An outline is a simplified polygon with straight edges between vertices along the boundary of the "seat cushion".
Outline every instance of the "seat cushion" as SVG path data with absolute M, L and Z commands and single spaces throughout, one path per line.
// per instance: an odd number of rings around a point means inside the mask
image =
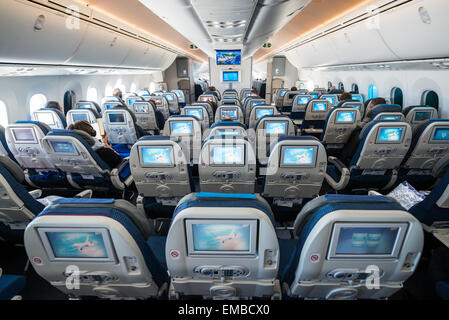
M 0 276 L 0 300 L 9 300 L 20 293 L 23 289 L 25 286 L 26 281 L 25 277 L 21 276 L 13 275 L 5 275 L 7 274 Z

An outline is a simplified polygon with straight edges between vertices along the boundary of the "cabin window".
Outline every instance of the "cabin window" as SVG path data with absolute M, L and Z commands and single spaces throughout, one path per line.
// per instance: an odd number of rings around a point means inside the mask
M 436 108 L 437 109 L 438 109 L 439 103 L 439 99 L 438 95 L 435 91 L 429 90 L 428 90 L 423 93 L 422 98 L 421 104 Z
M 47 99 L 45 95 L 43 94 L 34 94 L 30 99 L 29 105 L 30 115 L 32 114 L 36 111 L 42 108 L 44 108 L 47 102 Z
M 352 84 L 352 92 L 356 94 L 360 93 L 359 92 L 359 89 L 357 84 L 353 83 L 355 84 Z
M 4 128 L 9 124 L 8 115 L 6 104 L 2 101 L 0 99 L 0 114 L 2 115 L 0 118 L 0 125 Z
M 341 81 L 338 85 L 338 89 L 342 91 L 344 91 L 344 85 Z
M 377 98 L 378 96 L 378 90 L 376 86 L 374 85 L 370 85 L 368 91 L 368 99 L 370 99 Z
M 400 105 L 402 108 L 403 104 L 403 92 L 400 88 L 396 87 L 394 87 L 391 91 L 391 103 L 394 104 Z
M 328 89 L 330 89 L 333 85 L 331 81 L 328 81 Z
M 88 88 L 86 97 L 87 101 L 91 101 L 98 102 L 98 93 L 96 88 L 92 87 L 91 87 L 89 88 Z

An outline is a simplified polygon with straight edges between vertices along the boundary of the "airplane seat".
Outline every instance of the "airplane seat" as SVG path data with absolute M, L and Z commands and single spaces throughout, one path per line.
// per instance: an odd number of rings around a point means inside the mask
M 205 140 L 202 146 L 199 161 L 199 179 L 201 192 L 230 193 L 246 193 L 251 194 L 255 192 L 256 180 L 256 162 L 255 153 L 252 145 L 247 138 L 240 136 L 218 135 L 214 135 Z
M 15 297 L 25 288 L 26 282 L 26 277 L 20 275 L 2 274 L 0 277 L 0 301 L 11 300 Z
M 134 114 L 126 108 L 127 109 L 119 107 L 104 111 L 103 116 L 103 122 L 104 128 L 108 135 L 108 140 L 111 145 L 132 145 L 140 138 L 143 133 L 143 129 L 139 130 L 136 123 L 136 119 Z
M 128 108 L 132 110 L 132 107 L 135 102 L 144 102 L 145 100 L 141 97 L 137 95 L 131 93 L 131 94 L 125 96 L 125 103 Z
M 101 104 L 101 110 L 102 110 L 101 114 L 103 115 L 105 111 L 113 109 L 116 107 L 119 107 L 124 105 L 125 104 L 119 101 L 107 101 Z
M 248 123 L 248 127 L 252 129 L 255 129 L 257 123 L 263 116 L 268 115 L 278 115 L 279 113 L 276 107 L 269 105 L 257 105 L 252 108 L 252 109 L 250 113 Z
M 244 104 L 242 111 L 244 116 L 244 119 L 242 123 L 249 125 L 249 120 L 251 112 L 256 106 L 261 105 L 266 105 L 266 100 L 259 97 L 251 97 L 251 99 L 247 99 Z
M 300 128 L 301 132 L 305 132 L 306 134 L 316 136 L 318 137 L 322 134 L 327 117 L 329 113 L 333 108 L 331 104 L 326 100 L 310 100 L 306 106 L 304 114 L 302 116 L 303 121 Z
M 323 144 L 324 144 L 329 155 L 335 156 L 342 150 L 350 138 L 355 128 L 356 130 L 357 124 L 361 121 L 360 110 L 352 108 L 341 107 L 339 108 L 334 108 L 330 110 L 326 118 L 323 130 L 320 139 Z
M 439 160 L 449 154 L 449 119 L 432 119 L 422 124 L 414 135 L 409 149 L 403 160 L 399 174 L 399 181 L 406 181 L 418 189 L 425 189 L 430 187 L 435 181 L 432 172 Z
M 200 123 L 201 123 L 202 131 L 205 132 L 208 128 L 209 130 L 210 122 L 209 114 L 207 110 L 204 106 L 197 105 L 199 106 L 185 106 L 181 111 L 181 115 L 195 116 Z
M 172 90 L 171 92 L 176 94 L 177 95 L 179 107 L 182 108 L 186 106 L 186 98 L 183 90 Z
M 221 106 L 224 105 L 236 105 L 240 107 L 241 107 L 241 105 L 240 100 L 239 100 L 233 96 L 232 97 L 226 96 L 224 96 L 222 100 L 221 100 L 219 105 Z
M 326 195 L 310 200 L 297 216 L 293 228 L 294 239 L 280 240 L 281 258 L 280 276 L 285 294 L 291 298 L 323 299 L 332 300 L 373 299 L 386 299 L 402 288 L 404 283 L 416 270 L 423 248 L 424 237 L 421 223 L 395 201 L 387 197 L 380 196 Z M 377 284 L 372 279 L 378 279 Z
M 292 102 L 292 106 L 290 114 L 290 118 L 294 120 L 304 120 L 306 112 L 307 107 L 309 103 L 313 98 L 312 96 L 308 95 L 297 94 L 294 98 Z
M 405 121 L 409 123 L 412 128 L 414 136 L 424 122 L 425 123 L 431 119 L 437 119 L 439 118 L 438 114 L 438 110 L 432 107 L 426 106 L 409 106 L 404 109 L 403 112 L 406 119 Z
M 247 96 L 249 96 L 252 90 L 253 89 L 247 88 L 243 88 L 240 92 L 240 97 L 239 95 L 240 101 L 244 102 L 243 101 Z
M 320 100 L 328 100 L 332 107 L 336 107 L 337 106 L 339 102 L 339 98 L 337 94 L 333 94 L 325 93 L 327 94 L 322 94 L 319 99 Z
M 167 237 L 166 248 L 167 265 L 171 278 L 169 297 L 173 299 L 194 296 L 217 299 L 238 299 L 252 298 L 281 299 L 279 284 L 276 278 L 279 264 L 279 246 L 274 226 L 275 222 L 270 206 L 262 197 L 251 194 L 233 194 L 207 193 L 188 194 L 178 204 L 175 210 Z
M 218 98 L 218 94 L 215 92 L 209 92 L 209 94 L 206 90 L 206 92 L 199 96 L 198 98 L 198 102 L 213 102 L 217 104 L 218 105 L 219 100 Z
M 269 156 L 270 148 L 273 144 L 277 142 L 279 137 L 284 136 L 296 136 L 296 128 L 292 120 L 288 116 L 284 115 L 278 115 L 268 116 L 268 115 L 263 117 L 257 122 L 255 131 L 256 137 L 256 144 L 257 160 L 260 166 L 264 167 L 267 165 Z M 261 168 L 260 174 L 263 175 L 263 169 Z
M 101 132 L 104 129 L 101 115 L 97 113 L 94 109 L 83 107 L 78 107 L 68 111 L 66 116 L 67 122 L 67 128 L 72 124 L 79 121 L 88 121 L 96 132 L 96 136 L 98 139 L 102 139 Z
M 183 151 L 186 155 L 189 162 L 189 164 L 197 164 L 198 159 L 201 148 L 202 138 L 202 131 L 200 123 L 195 116 L 181 115 L 173 115 L 165 122 L 164 129 L 164 136 L 177 137 Z
M 299 91 L 295 91 L 287 90 L 283 96 L 282 97 L 281 113 L 288 112 L 286 113 L 291 113 L 292 109 L 292 105 L 293 101 L 294 100 L 296 95 L 301 95 L 301 92 Z
M 33 112 L 31 116 L 31 120 L 40 122 L 44 123 L 50 127 L 52 129 L 65 129 L 67 126 L 66 118 L 65 117 L 60 111 L 53 108 L 42 108 L 38 110 Z
M 365 109 L 363 103 L 358 101 L 350 101 L 348 102 L 344 102 L 341 107 L 348 108 L 354 108 L 359 110 L 360 111 L 361 119 L 364 119 L 365 115 Z
M 0 125 L 0 156 L 7 157 L 8 157 L 13 161 L 17 161 L 14 156 L 14 155 L 11 151 L 9 146 L 7 142 L 6 135 L 6 128 Z
M 131 108 L 133 111 L 136 118 L 136 124 L 142 128 L 145 133 L 149 132 L 154 135 L 159 133 L 163 129 L 164 119 L 162 113 L 155 108 L 150 102 L 142 101 L 137 101 L 132 104 Z
M 353 189 L 376 189 L 380 188 L 387 189 L 391 188 L 396 182 L 398 178 L 398 171 L 403 160 L 410 146 L 412 139 L 412 134 L 410 125 L 406 122 L 394 121 L 384 121 L 376 120 L 369 123 L 363 128 L 360 134 L 360 143 L 349 164 L 342 163 L 338 158 L 332 157 L 328 158 L 328 164 L 326 179 L 329 184 L 334 190 Z
M 356 103 L 360 102 L 359 100 L 351 99 L 344 99 L 346 100 L 339 101 L 337 105 L 336 106 L 337 108 L 344 107 L 342 106 L 346 103 Z
M 156 218 L 166 216 L 171 217 L 174 208 L 181 198 L 195 190 L 193 183 L 191 169 L 189 165 L 189 160 L 183 151 L 178 138 L 165 136 L 147 136 L 138 140 L 132 148 L 130 156 L 130 167 L 132 176 L 139 194 L 137 202 L 139 207 L 146 212 L 149 217 Z M 168 211 L 162 209 L 172 208 Z
M 152 227 L 142 212 L 125 200 L 105 199 L 60 199 L 40 213 L 28 226 L 25 232 L 25 247 L 28 257 L 36 272 L 53 286 L 71 297 L 96 297 L 108 299 L 127 298 L 147 299 L 161 297 L 168 287 L 169 279 L 165 268 L 158 261 L 162 259 L 156 256 L 156 252 L 147 244 L 152 237 Z M 75 271 L 80 273 L 79 288 L 67 286 L 69 278 Z
M 76 189 L 89 188 L 108 191 L 113 190 L 124 191 L 132 182 L 132 178 L 130 174 L 129 165 L 126 159 L 116 168 L 111 168 L 108 164 L 104 162 L 94 150 L 97 144 L 95 139 L 85 132 L 78 130 L 53 130 L 43 139 L 42 144 L 46 152 L 50 157 L 56 168 L 60 170 L 66 174 L 69 184 Z
M 80 100 L 75 105 L 74 109 L 79 108 L 86 108 L 91 109 L 97 113 L 98 117 L 102 117 L 101 116 L 102 111 L 100 106 L 95 102 L 94 101 Z
M 201 106 L 205 107 L 208 113 L 209 117 L 209 126 L 213 124 L 215 121 L 215 111 L 210 102 L 197 102 L 193 103 L 189 106 Z
M 378 119 L 380 115 L 384 116 L 384 114 L 388 114 L 393 113 L 397 114 L 398 113 L 402 113 L 402 108 L 400 105 L 394 104 L 379 104 L 372 108 L 370 112 L 365 115 L 365 118 L 369 118 L 375 120 L 377 116 Z M 399 119 L 391 119 L 392 120 L 401 120 Z M 389 119 L 387 119 L 387 120 L 391 120 Z
M 327 162 L 327 156 L 325 148 L 317 138 L 308 136 L 283 136 L 278 139 L 277 143 L 273 143 L 271 149 L 264 178 L 263 187 L 263 196 L 267 198 L 272 198 L 275 204 L 280 201 L 289 202 L 293 205 L 302 203 L 303 199 L 309 199 L 319 195 L 326 172 Z
M 37 188 L 67 188 L 68 183 L 65 174 L 56 168 L 51 158 L 45 150 L 42 141 L 51 130 L 49 126 L 44 123 L 33 121 L 19 121 L 9 125 L 6 129 L 6 137 L 9 148 L 13 154 L 13 158 L 23 169 L 26 181 L 31 186 Z
M 171 115 L 170 113 L 169 104 L 167 100 L 164 96 L 149 96 L 147 101 L 152 100 L 154 101 L 156 105 L 156 109 L 162 113 L 165 122 Z
M 235 105 L 222 105 L 217 108 L 215 116 L 215 123 L 218 122 L 222 121 L 227 120 L 237 121 L 241 123 L 245 123 L 245 119 L 242 110 L 239 106 Z
M 163 93 L 163 95 L 162 96 L 166 98 L 168 102 L 168 104 L 170 115 L 175 115 L 180 114 L 180 109 L 178 101 L 178 96 L 174 93 L 171 92 L 167 93 Z

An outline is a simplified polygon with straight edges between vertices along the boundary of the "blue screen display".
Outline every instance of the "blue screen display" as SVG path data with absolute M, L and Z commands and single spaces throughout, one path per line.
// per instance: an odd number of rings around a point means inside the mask
M 237 110 L 235 109 L 226 109 L 221 111 L 221 119 L 237 119 Z
M 108 258 L 107 252 L 102 233 L 98 232 L 45 232 L 54 254 L 55 258 Z
M 244 146 L 213 146 L 211 152 L 212 161 L 211 159 L 212 164 L 223 164 L 227 165 L 234 164 L 244 164 Z
M 400 142 L 403 134 L 404 128 L 381 128 L 379 133 L 378 140 L 380 142 Z
M 51 142 L 54 152 L 59 153 L 75 153 L 75 150 L 73 144 L 69 142 L 63 141 L 51 141 Z
M 257 102 L 251 102 L 251 104 L 252 108 L 258 105 L 262 105 L 266 103 L 265 102 L 259 101 Z
M 352 97 L 353 100 L 356 100 L 361 102 L 364 103 L 363 98 L 361 95 L 357 94 L 353 94 Z
M 281 90 L 280 92 L 280 96 L 283 97 L 284 97 L 287 91 L 288 90 Z
M 313 165 L 314 159 L 314 147 L 287 147 L 283 148 L 283 158 L 282 165 Z
M 192 224 L 194 250 L 199 251 L 250 251 L 251 227 L 249 224 Z
M 193 116 L 200 120 L 203 118 L 203 110 L 201 109 L 186 109 L 186 115 Z
M 112 123 L 125 123 L 125 115 L 122 113 L 112 113 L 108 114 L 109 118 L 109 122 Z
M 414 121 L 424 121 L 429 120 L 431 116 L 431 112 L 427 111 L 423 112 L 416 112 L 414 117 Z
M 384 116 L 383 115 L 382 120 L 399 120 L 399 116 Z
M 165 98 L 169 101 L 173 101 L 174 99 L 173 95 L 164 95 Z
M 73 122 L 82 121 L 87 121 L 88 119 L 88 114 L 86 113 L 73 113 L 72 116 Z
M 266 134 L 283 135 L 287 134 L 286 133 L 287 127 L 287 123 L 285 122 L 267 122 L 266 125 Z
M 433 138 L 433 140 L 445 141 L 449 140 L 449 129 L 442 128 L 438 128 L 437 130 L 436 128 Z
M 338 112 L 337 115 L 336 123 L 353 123 L 354 121 L 355 116 L 355 112 L 345 111 L 343 112 Z
M 192 122 L 186 121 L 184 122 L 171 122 L 171 133 L 173 134 L 177 134 L 181 135 L 186 134 L 191 135 L 193 130 L 192 129 Z
M 128 104 L 128 106 L 132 106 L 136 101 L 140 101 L 140 99 L 138 98 L 131 98 L 127 100 Z
M 226 82 L 235 82 L 239 81 L 239 73 L 236 71 L 224 71 L 223 74 L 223 81 Z
M 135 104 L 134 107 L 136 113 L 148 113 L 149 111 L 148 105 L 147 104 L 139 103 L 140 104 Z
M 257 120 L 263 117 L 264 116 L 269 115 L 273 115 L 273 109 L 257 109 L 256 112 L 256 120 Z
M 319 95 L 317 94 L 308 94 L 311 95 L 313 99 L 318 99 Z
M 105 104 L 106 111 L 107 110 L 114 108 L 117 104 L 113 103 L 111 104 Z
M 303 105 L 309 104 L 307 103 L 311 100 L 307 97 L 301 97 L 299 98 L 298 99 L 298 104 Z
M 333 105 L 336 103 L 335 98 L 336 97 L 324 97 L 325 100 L 327 100 Z
M 365 227 L 350 227 L 344 228 L 344 227 L 340 229 L 340 231 L 338 242 L 336 249 L 336 254 L 346 255 L 378 255 L 380 254 L 391 255 L 400 229 L 397 227 L 390 228 L 382 227 L 377 228 Z
M 141 150 L 142 156 L 142 160 L 143 164 L 169 165 L 172 165 L 171 151 L 171 147 L 143 147 L 139 150 Z
M 326 110 L 327 105 L 326 103 L 316 102 L 317 103 L 313 103 L 312 111 L 317 112 L 327 111 Z
M 216 54 L 217 65 L 240 65 L 241 63 L 241 50 L 218 50 L 217 49 Z

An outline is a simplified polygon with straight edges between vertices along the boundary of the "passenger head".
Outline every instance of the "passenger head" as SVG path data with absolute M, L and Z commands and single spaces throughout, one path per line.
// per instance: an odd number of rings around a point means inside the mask
M 95 137 L 96 135 L 96 131 L 88 121 L 84 120 L 80 121 L 78 121 L 69 125 L 67 128 L 69 130 L 78 130 L 83 131 L 90 135 L 90 136 Z
M 339 98 L 341 100 L 339 101 L 350 100 L 352 99 L 352 95 L 351 94 L 347 92 L 343 92 L 340 96 Z
M 290 90 L 293 91 L 298 91 L 297 87 L 293 86 L 293 88 L 292 86 Z
M 328 88 L 328 92 L 330 92 L 334 90 L 335 90 L 335 86 L 332 86 Z
M 216 88 L 214 86 L 210 86 L 205 90 L 208 91 L 216 91 Z
M 368 115 L 375 106 L 382 104 L 386 104 L 386 100 L 383 98 L 379 97 L 371 100 L 366 108 L 365 113 L 365 115 Z
M 59 103 L 56 101 L 48 101 L 45 106 L 45 108 L 55 109 L 61 112 L 63 112 L 63 110 Z
M 257 90 L 256 89 L 252 89 L 250 93 L 251 96 L 258 96 L 259 95 Z
M 119 88 L 115 88 L 113 91 L 113 96 L 117 97 L 121 99 L 122 99 L 122 93 L 120 89 Z

